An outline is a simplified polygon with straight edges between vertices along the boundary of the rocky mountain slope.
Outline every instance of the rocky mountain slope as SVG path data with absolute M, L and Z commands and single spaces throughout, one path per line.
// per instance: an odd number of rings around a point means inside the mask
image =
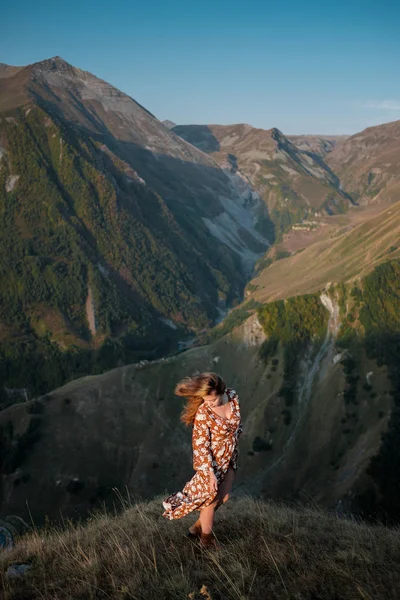
M 75 373 L 86 373 L 145 356 L 161 355 L 191 330 L 209 326 L 219 314 L 219 307 L 239 298 L 254 263 L 267 247 L 267 210 L 249 185 L 237 185 L 212 158 L 179 138 L 130 97 L 89 73 L 76 68 L 57 57 L 22 68 L 0 67 L 0 216 L 1 246 L 0 321 L 2 393 L 8 397 L 19 389 L 23 395 L 54 387 Z
M 230 126 L 208 125 L 175 126 L 174 132 L 198 148 L 212 156 L 231 177 L 246 184 L 248 181 L 267 205 L 273 225 L 272 233 L 274 241 L 281 239 L 283 233 L 289 230 L 292 225 L 317 216 L 344 212 L 352 203 L 351 198 L 344 193 L 337 177 L 318 154 L 309 140 L 302 139 L 301 146 L 307 145 L 306 151 L 286 137 L 277 129 L 266 130 L 258 129 L 244 124 Z
M 361 204 L 392 202 L 399 200 L 400 186 L 400 121 L 397 121 L 369 128 L 348 138 L 344 143 L 336 147 L 326 158 L 327 163 L 339 177 L 344 189 L 349 192 L 354 199 Z
M 339 148 L 346 140 L 350 136 L 342 135 L 335 136 L 301 135 L 289 135 L 287 138 L 301 150 L 313 153 L 323 158 L 335 149 Z
M 162 122 L 165 127 L 167 127 L 167 129 L 171 129 L 175 127 L 176 127 L 177 124 L 169 120 L 163 120 Z

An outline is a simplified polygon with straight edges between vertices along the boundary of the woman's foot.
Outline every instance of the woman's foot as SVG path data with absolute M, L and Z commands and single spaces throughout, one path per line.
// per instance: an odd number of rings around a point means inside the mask
M 214 533 L 212 532 L 210 533 L 201 533 L 199 545 L 203 548 L 206 549 L 213 549 L 217 550 L 221 549 L 221 545 L 217 540 Z
M 189 528 L 187 536 L 191 538 L 196 538 L 201 536 L 202 531 L 200 519 L 199 519 Z

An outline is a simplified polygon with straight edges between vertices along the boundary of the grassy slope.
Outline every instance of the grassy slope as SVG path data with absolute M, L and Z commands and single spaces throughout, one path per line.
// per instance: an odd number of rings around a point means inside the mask
M 388 201 L 394 202 L 399 199 L 400 191 L 400 145 L 399 141 L 400 125 L 400 120 L 368 128 L 348 138 L 345 142 L 334 149 L 326 158 L 327 163 L 339 177 L 343 186 L 355 199 L 361 203 L 379 202 Z
M 373 270 L 375 266 L 387 260 L 400 257 L 399 235 L 400 231 L 400 201 L 386 209 L 380 214 L 374 217 L 350 231 L 334 233 L 329 237 L 321 240 L 302 251 L 290 257 L 275 262 L 253 279 L 251 283 L 258 288 L 249 296 L 258 302 L 268 302 L 276 299 L 309 293 L 325 287 L 329 282 L 333 283 L 345 281 L 360 277 Z
M 167 522 L 161 515 L 161 496 L 148 503 L 139 503 L 129 507 L 119 516 L 96 515 L 85 525 L 67 527 L 65 531 L 49 528 L 35 531 L 20 541 L 15 550 L 0 557 L 0 586 L 5 600 L 52 598 L 59 600 L 85 600 L 89 598 L 152 600 L 204 599 L 213 600 L 247 599 L 292 600 L 396 600 L 400 593 L 400 535 L 398 531 L 339 519 L 333 515 L 316 510 L 288 508 L 247 498 L 230 501 L 218 511 L 214 530 L 223 547 L 219 552 L 204 551 L 184 535 L 195 514 L 179 522 Z M 6 580 L 4 573 L 8 566 L 16 561 L 34 565 L 32 571 L 18 580 Z

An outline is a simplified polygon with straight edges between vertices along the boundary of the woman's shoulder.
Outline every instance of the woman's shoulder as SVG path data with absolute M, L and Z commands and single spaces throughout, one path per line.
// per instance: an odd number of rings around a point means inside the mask
M 194 420 L 197 421 L 205 421 L 207 418 L 207 414 L 205 410 L 205 406 L 204 401 L 198 408 L 195 414 Z

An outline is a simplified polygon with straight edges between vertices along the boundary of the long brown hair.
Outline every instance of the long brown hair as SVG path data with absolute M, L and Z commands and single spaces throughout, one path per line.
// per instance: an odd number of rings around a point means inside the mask
M 203 396 L 209 395 L 213 391 L 220 395 L 224 393 L 226 389 L 225 381 L 216 373 L 212 372 L 203 372 L 198 375 L 190 377 L 186 377 L 177 384 L 175 390 L 175 395 L 186 397 L 188 400 L 179 419 L 188 426 L 193 424 L 196 412 L 203 401 Z

